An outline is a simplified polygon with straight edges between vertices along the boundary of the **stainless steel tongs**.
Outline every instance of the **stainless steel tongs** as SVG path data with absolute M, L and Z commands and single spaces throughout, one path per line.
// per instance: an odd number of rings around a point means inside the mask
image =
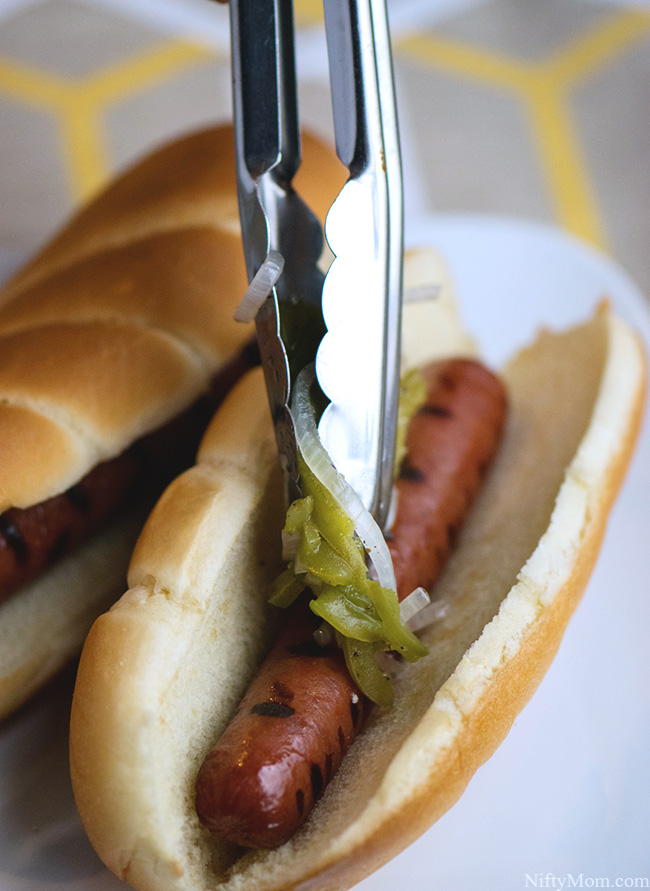
M 285 261 L 281 276 L 257 313 L 256 325 L 280 455 L 285 465 L 291 498 L 297 493 L 296 439 L 289 398 L 298 372 L 315 360 L 317 380 L 329 402 L 319 421 L 318 434 L 333 462 L 381 526 L 386 520 L 391 495 L 399 380 L 403 236 L 402 177 L 388 25 L 385 0 L 324 0 L 325 19 L 337 153 L 351 175 L 329 211 L 325 227 L 328 242 L 335 258 L 324 280 L 318 266 L 323 244 L 320 223 L 292 188 L 292 180 L 301 162 L 296 83 L 292 0 L 231 0 L 232 59 L 239 204 L 248 277 L 252 280 L 270 255 L 277 251 Z

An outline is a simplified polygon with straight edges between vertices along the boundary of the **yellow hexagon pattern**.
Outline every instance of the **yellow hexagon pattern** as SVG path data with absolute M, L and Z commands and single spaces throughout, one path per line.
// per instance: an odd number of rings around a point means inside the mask
M 611 248 L 596 187 L 574 112 L 573 97 L 577 88 L 641 48 L 650 48 L 650 13 L 621 7 L 604 8 L 581 28 L 553 45 L 544 55 L 533 58 L 483 45 L 474 38 L 466 41 L 436 28 L 429 20 L 402 25 L 393 36 L 397 68 L 405 62 L 415 68 L 424 85 L 429 74 L 440 73 L 469 84 L 474 82 L 505 93 L 521 105 L 528 128 L 528 135 L 556 223 L 602 248 Z M 91 195 L 113 171 L 108 141 L 107 114 L 152 86 L 161 88 L 207 61 L 227 66 L 227 47 L 161 33 L 159 40 L 130 55 L 102 65 L 81 76 L 65 75 L 21 58 L 19 42 L 9 54 L 0 52 L 0 97 L 39 111 L 53 120 L 73 204 Z M 322 16 L 321 4 L 315 0 L 298 0 L 295 17 L 300 31 L 320 27 Z M 70 2 L 61 3 L 61 14 L 70 14 Z M 20 6 L 13 9 L 14 20 L 20 16 Z M 103 15 L 111 7 L 103 3 Z

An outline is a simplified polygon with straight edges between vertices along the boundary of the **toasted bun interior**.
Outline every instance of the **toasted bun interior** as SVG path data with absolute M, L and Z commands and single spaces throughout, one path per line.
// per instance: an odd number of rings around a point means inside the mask
M 504 368 L 512 408 L 501 452 L 462 534 L 460 544 L 436 588 L 421 635 L 431 650 L 426 658 L 399 671 L 395 681 L 396 703 L 390 711 L 375 711 L 307 823 L 291 841 L 275 851 L 243 853 L 213 838 L 199 825 L 193 806 L 194 779 L 203 758 L 228 721 L 265 645 L 268 627 L 265 586 L 276 571 L 283 512 L 262 377 L 257 371 L 242 382 L 212 423 L 195 466 L 170 487 L 147 523 L 132 561 L 127 594 L 94 625 L 83 652 L 72 711 L 71 768 L 77 805 L 90 839 L 105 864 L 140 891 L 348 888 L 408 845 L 458 799 L 474 772 L 496 749 L 549 666 L 594 563 L 609 510 L 624 473 L 639 425 L 645 388 L 645 359 L 637 337 L 603 305 L 588 322 L 562 333 L 545 331 Z M 444 348 L 431 339 L 430 352 L 472 351 L 452 305 L 443 300 L 427 310 L 445 331 Z M 420 362 L 428 333 L 407 308 L 406 345 Z

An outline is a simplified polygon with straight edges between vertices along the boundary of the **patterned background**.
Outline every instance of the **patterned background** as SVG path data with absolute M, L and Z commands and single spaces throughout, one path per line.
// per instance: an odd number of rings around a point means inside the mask
M 405 155 L 408 217 L 429 210 L 502 212 L 552 222 L 614 255 L 646 293 L 650 293 L 649 227 L 650 187 L 650 6 L 578 0 L 393 0 L 390 4 Z M 41 242 L 78 202 L 90 195 L 116 170 L 168 136 L 230 114 L 227 10 L 207 0 L 0 0 L 0 258 L 12 265 Z M 329 134 L 330 111 L 319 1 L 296 0 L 303 122 Z

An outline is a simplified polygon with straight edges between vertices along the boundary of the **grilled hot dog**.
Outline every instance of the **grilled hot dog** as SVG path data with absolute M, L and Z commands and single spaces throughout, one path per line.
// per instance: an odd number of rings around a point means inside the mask
M 340 765 L 343 756 L 361 728 L 368 705 L 347 672 L 343 655 L 334 643 L 319 647 L 313 638 L 318 622 L 301 603 L 247 692 L 234 719 L 201 766 L 196 785 L 196 805 L 199 818 L 210 830 L 239 845 L 269 848 L 286 842 L 303 822 Z M 506 397 L 502 384 L 484 365 L 468 359 L 454 359 L 429 365 L 424 371 L 426 399 L 410 422 L 397 487 L 398 511 L 389 543 L 396 574 L 398 600 L 420 585 L 430 589 L 439 575 L 497 449 L 505 423 Z
M 349 674 L 341 650 L 333 643 L 318 645 L 313 636 L 320 622 L 302 602 L 292 612 L 290 620 L 247 692 L 231 724 L 204 761 L 197 780 L 195 807 L 203 824 L 224 838 L 241 845 L 266 848 L 278 846 L 288 840 L 308 815 L 341 763 L 346 752 L 360 730 L 367 705 Z
M 180 415 L 159 429 L 143 437 L 117 457 L 101 463 L 76 484 L 60 494 L 27 508 L 10 508 L 0 515 L 0 603 L 66 556 L 124 510 L 136 498 L 155 495 L 177 474 L 190 465 L 202 434 L 211 416 L 228 391 L 245 371 L 251 368 L 258 360 L 256 344 L 252 343 L 243 349 L 215 376 L 209 392 Z

